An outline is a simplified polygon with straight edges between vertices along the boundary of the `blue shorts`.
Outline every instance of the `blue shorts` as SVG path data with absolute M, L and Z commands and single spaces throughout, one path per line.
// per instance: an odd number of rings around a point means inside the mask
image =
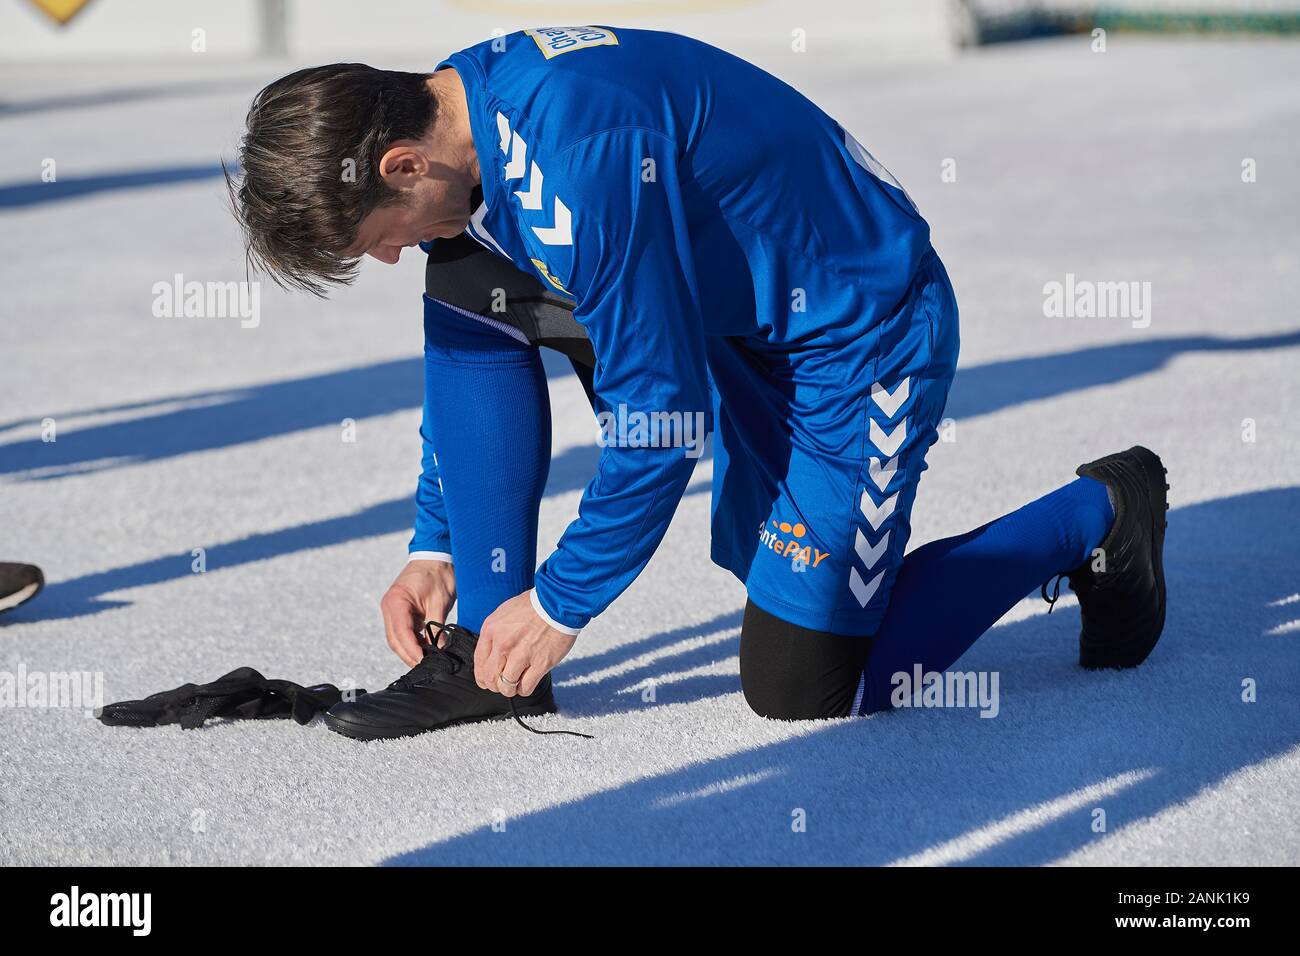
M 882 620 L 910 533 L 910 515 L 928 449 L 936 440 L 959 350 L 958 315 L 954 293 L 939 257 L 932 252 L 923 261 L 905 299 L 891 315 L 851 348 L 792 350 L 742 338 L 710 339 L 709 362 L 715 397 L 712 559 L 744 581 L 751 600 L 769 613 L 799 626 L 846 635 L 873 635 Z

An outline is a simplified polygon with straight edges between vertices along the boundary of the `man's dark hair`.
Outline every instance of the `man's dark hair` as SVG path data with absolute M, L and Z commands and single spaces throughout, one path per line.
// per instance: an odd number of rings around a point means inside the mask
M 255 96 L 249 110 L 239 156 L 242 178 L 237 184 L 228 170 L 226 177 L 235 214 L 244 230 L 249 268 L 268 272 L 278 284 L 324 296 L 331 284 L 349 283 L 355 277 L 359 258 L 344 255 L 357 238 L 358 228 L 368 214 L 399 197 L 379 176 L 379 159 L 397 140 L 423 138 L 436 120 L 436 101 L 427 88 L 428 75 L 376 69 L 362 64 L 342 63 L 299 70 L 271 83 Z

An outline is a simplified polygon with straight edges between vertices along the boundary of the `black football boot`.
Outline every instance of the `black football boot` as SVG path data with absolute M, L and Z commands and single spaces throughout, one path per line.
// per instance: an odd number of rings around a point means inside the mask
M 1102 482 L 1109 489 L 1116 515 L 1110 531 L 1100 546 L 1103 555 L 1068 573 L 1069 582 L 1079 601 L 1081 613 L 1080 666 L 1091 669 L 1135 667 L 1148 657 L 1161 635 L 1166 615 L 1166 590 L 1163 563 L 1168 488 L 1166 470 L 1158 456 L 1144 447 L 1138 446 L 1078 467 L 1076 474 Z M 1092 566 L 1104 563 L 1104 570 Z
M 33 565 L 18 563 L 0 562 L 0 613 L 15 608 L 35 597 L 43 589 L 45 581 L 41 569 Z
M 426 625 L 423 660 L 385 689 L 333 705 L 323 719 L 332 731 L 360 740 L 386 739 L 411 736 L 460 724 L 515 719 L 522 716 L 548 714 L 556 712 L 550 675 L 545 676 L 531 695 L 511 698 L 479 688 L 474 679 L 474 656 L 478 635 L 455 624 L 431 624 Z M 437 647 L 437 635 L 445 636 L 445 648 Z

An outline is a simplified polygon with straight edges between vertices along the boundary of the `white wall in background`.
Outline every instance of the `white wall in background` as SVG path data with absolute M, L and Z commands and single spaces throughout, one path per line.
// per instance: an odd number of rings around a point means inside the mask
M 131 59 L 143 56 L 178 57 L 192 56 L 193 30 L 203 29 L 209 57 L 249 56 L 256 48 L 261 0 L 91 0 L 68 24 L 60 26 L 28 0 L 3 0 L 0 4 L 0 61 L 60 58 Z
M 540 0 L 284 0 L 288 52 L 296 59 L 360 58 L 377 54 L 437 56 L 491 36 L 494 29 L 510 31 L 529 26 L 598 23 L 674 30 L 696 36 L 724 47 L 788 52 L 801 29 L 810 55 L 825 54 L 897 58 L 943 55 L 951 49 L 951 0 L 619 0 L 547 2 Z M 192 56 L 193 30 L 204 30 L 208 56 L 221 58 L 257 56 L 262 44 L 266 0 L 94 0 L 66 26 L 59 27 L 28 0 L 0 1 L 0 60 L 67 58 L 117 60 L 130 58 Z

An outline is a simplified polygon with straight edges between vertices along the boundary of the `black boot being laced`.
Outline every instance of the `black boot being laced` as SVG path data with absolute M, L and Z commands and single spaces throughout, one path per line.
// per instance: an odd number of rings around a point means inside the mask
M 350 702 L 342 702 L 331 708 L 324 718 L 329 729 L 361 741 L 411 736 L 460 724 L 512 719 L 534 733 L 560 733 L 588 737 L 572 731 L 538 731 L 523 722 L 522 716 L 556 713 L 550 674 L 545 676 L 531 695 L 510 697 L 479 688 L 474 679 L 474 655 L 478 635 L 457 625 L 432 622 L 425 624 L 422 661 L 387 688 Z M 445 638 L 445 647 L 438 648 L 439 635 Z

